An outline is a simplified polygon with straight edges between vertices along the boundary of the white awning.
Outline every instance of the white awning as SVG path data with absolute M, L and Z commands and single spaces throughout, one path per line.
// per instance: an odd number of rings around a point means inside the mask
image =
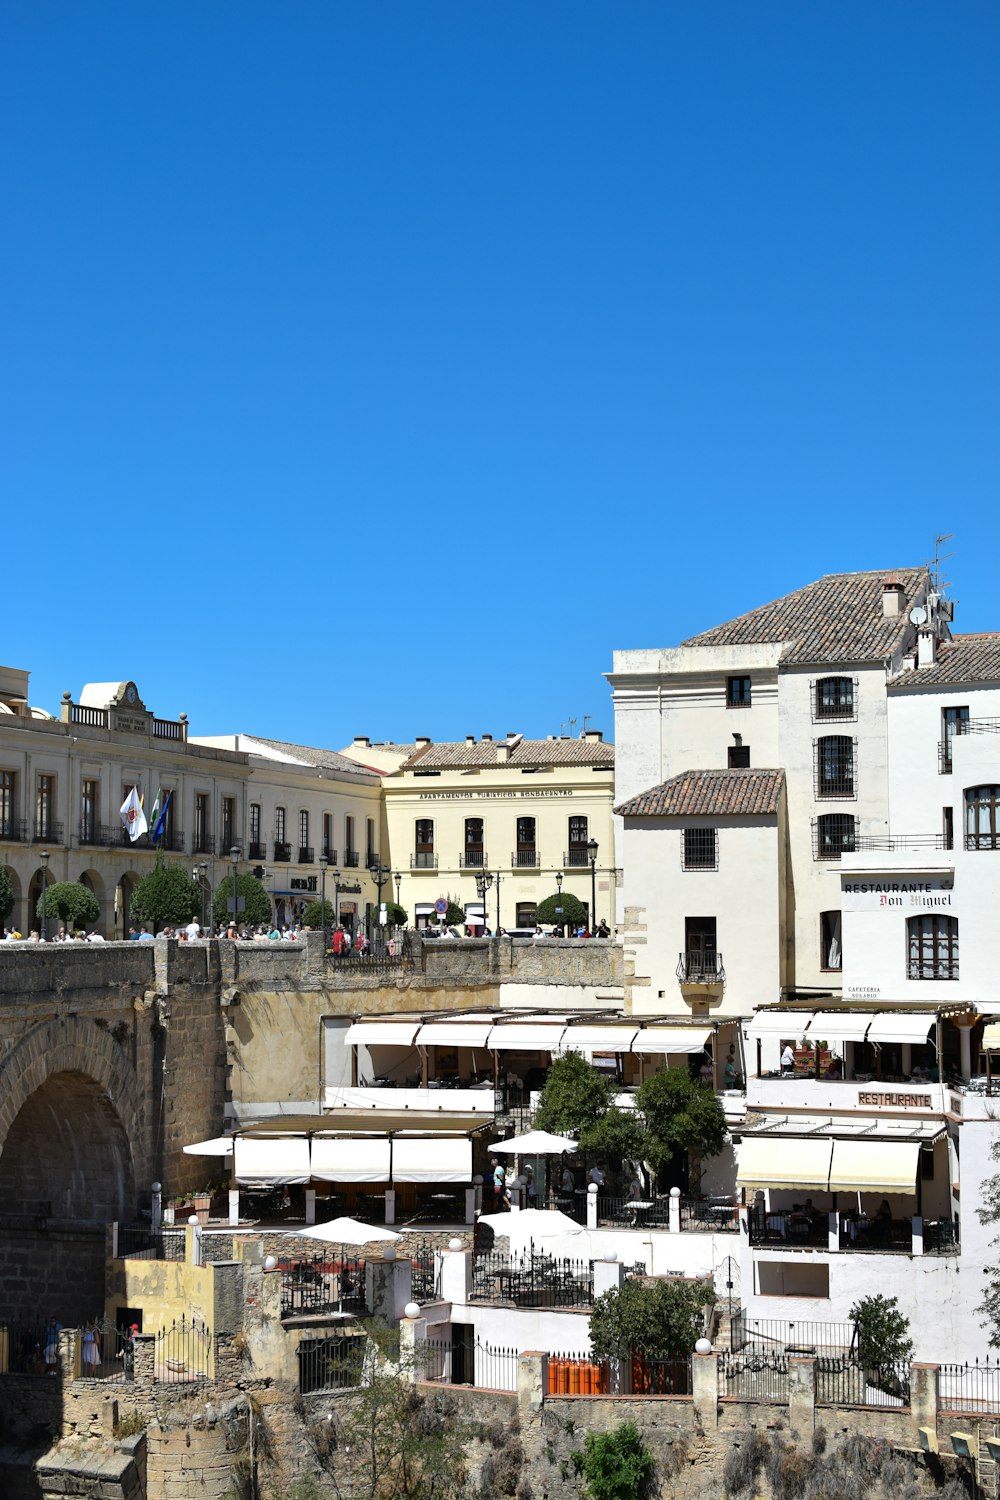
M 203 1156 L 223 1157 L 233 1154 L 234 1145 L 232 1137 L 220 1137 L 194 1143 L 183 1147 L 183 1152 L 187 1154 Z
M 319 1179 L 334 1182 L 388 1182 L 390 1178 L 390 1143 L 388 1137 L 344 1137 L 314 1136 L 312 1144 L 312 1176 Z
M 925 1044 L 929 1034 L 936 1023 L 936 1016 L 926 1012 L 922 1014 L 904 1013 L 885 1013 L 875 1016 L 869 1028 L 867 1038 L 868 1042 Z
M 235 1138 L 235 1179 L 242 1186 L 260 1186 L 304 1184 L 311 1180 L 309 1139 L 302 1135 L 285 1137 L 239 1136 Z
M 636 1026 L 591 1025 L 569 1026 L 563 1035 L 560 1048 L 563 1053 L 574 1051 L 603 1051 L 619 1053 L 628 1053 L 637 1030 Z
M 805 1034 L 810 1023 L 813 1019 L 813 1013 L 785 1011 L 758 1011 L 744 1026 L 744 1036 L 749 1040 L 757 1040 L 765 1037 L 792 1038 L 798 1039 Z
M 392 1166 L 393 1181 L 397 1183 L 470 1183 L 472 1179 L 472 1142 L 467 1138 L 448 1137 L 431 1139 L 415 1137 L 398 1136 L 393 1139 Z
M 411 1021 L 367 1021 L 354 1023 L 347 1030 L 343 1038 L 345 1045 L 388 1045 L 408 1047 L 412 1045 L 420 1024 L 418 1017 Z
M 494 1023 L 493 1016 L 481 1020 L 469 1021 L 453 1020 L 427 1023 L 421 1026 L 416 1036 L 416 1045 L 423 1047 L 431 1045 L 453 1047 L 484 1048 Z
M 513 1022 L 495 1025 L 491 1030 L 487 1045 L 492 1050 L 501 1051 L 505 1050 L 558 1052 L 563 1033 L 566 1029 L 565 1022 L 554 1023 Z
M 1000 1021 L 993 1021 L 985 1026 L 982 1041 L 982 1051 L 1000 1051 Z
M 837 1042 L 863 1042 L 874 1017 L 873 1013 L 819 1012 L 812 1017 L 806 1034 L 810 1042 L 822 1040 L 831 1040 Z
M 639 1030 L 633 1040 L 631 1049 L 633 1053 L 656 1054 L 667 1054 L 696 1053 L 702 1051 L 712 1034 L 712 1028 L 669 1027 L 665 1026 L 648 1026 Z
M 911 1141 L 859 1140 L 845 1141 L 834 1141 L 829 1183 L 830 1191 L 875 1191 L 913 1194 L 916 1190 L 916 1178 L 921 1144 Z
M 785 1137 L 778 1139 L 753 1137 L 743 1139 L 737 1148 L 738 1163 L 737 1186 L 743 1188 L 780 1188 L 827 1191 L 833 1142 L 829 1140 L 808 1140 Z

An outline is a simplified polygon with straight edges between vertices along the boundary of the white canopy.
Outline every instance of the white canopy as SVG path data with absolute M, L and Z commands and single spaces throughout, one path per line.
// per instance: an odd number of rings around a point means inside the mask
M 1000 1051 L 1000 1021 L 992 1021 L 984 1027 L 982 1042 L 982 1050 L 987 1051 Z
M 573 1051 L 607 1051 L 619 1053 L 625 1053 L 629 1051 L 637 1029 L 634 1025 L 579 1025 L 567 1027 L 560 1042 L 560 1049 L 564 1054 Z
M 827 1191 L 833 1142 L 829 1139 L 811 1139 L 747 1137 L 737 1147 L 738 1163 L 737 1186 L 745 1188 L 783 1188 L 819 1191 Z
M 581 1257 L 589 1253 L 590 1243 L 589 1237 L 582 1227 L 562 1212 L 555 1210 L 526 1209 L 517 1213 L 505 1212 L 480 1216 L 479 1223 L 490 1227 L 495 1234 L 506 1237 L 512 1251 L 526 1247 L 529 1243 L 556 1238 L 572 1238 L 580 1242 L 579 1251 Z
M 922 1044 L 926 1042 L 931 1028 L 935 1026 L 937 1017 L 933 1014 L 926 1012 L 922 1014 L 886 1012 L 875 1016 L 868 1031 L 867 1038 L 868 1042 Z
M 321 1180 L 340 1182 L 388 1182 L 390 1178 L 390 1140 L 386 1137 L 368 1136 L 360 1137 L 324 1136 L 316 1135 L 312 1142 L 312 1175 Z
M 493 1144 L 489 1150 L 502 1154 L 525 1155 L 552 1155 L 578 1151 L 578 1143 L 569 1138 L 543 1131 L 531 1131 L 523 1135 Z
M 638 1031 L 632 1042 L 631 1049 L 633 1053 L 653 1054 L 688 1053 L 692 1054 L 702 1051 L 712 1034 L 712 1028 L 700 1028 L 657 1026 L 647 1026 Z
M 218 1137 L 184 1146 L 183 1153 L 194 1155 L 220 1157 L 231 1155 L 234 1149 L 234 1142 L 232 1137 Z
M 795 1038 L 803 1036 L 814 1017 L 814 1013 L 787 1011 L 758 1011 L 744 1026 L 744 1036 L 749 1040 L 755 1040 L 766 1037 Z
M 914 1194 L 920 1149 L 919 1141 L 858 1140 L 834 1142 L 832 1163 L 829 1179 L 830 1191 L 875 1191 Z
M 491 1030 L 488 1042 L 489 1049 L 500 1051 L 504 1050 L 557 1052 L 566 1027 L 564 1021 L 553 1022 L 514 1022 L 495 1025 Z
M 391 1045 L 408 1047 L 412 1045 L 419 1026 L 419 1017 L 411 1021 L 367 1021 L 354 1023 L 347 1029 L 343 1039 L 345 1045 Z
M 344 1216 L 319 1225 L 308 1226 L 293 1233 L 303 1238 L 344 1245 L 361 1246 L 369 1243 L 397 1241 L 401 1238 L 400 1234 L 388 1228 L 380 1228 L 362 1223 L 350 1217 Z
M 812 1017 L 806 1035 L 811 1042 L 828 1039 L 838 1042 L 863 1042 L 874 1017 L 873 1013 L 855 1013 L 835 1012 L 819 1012 Z
M 309 1141 L 306 1136 L 267 1137 L 263 1136 L 240 1136 L 235 1138 L 235 1179 L 242 1186 L 264 1186 L 302 1184 L 309 1182 L 311 1173 Z
M 494 1018 L 491 1016 L 474 1020 L 464 1021 L 459 1019 L 430 1022 L 421 1026 L 416 1036 L 416 1045 L 421 1047 L 431 1045 L 453 1047 L 477 1047 L 484 1048 L 494 1023 Z
M 472 1143 L 467 1137 L 439 1137 L 435 1138 L 396 1136 L 392 1144 L 392 1180 L 397 1183 L 469 1183 L 472 1179 Z

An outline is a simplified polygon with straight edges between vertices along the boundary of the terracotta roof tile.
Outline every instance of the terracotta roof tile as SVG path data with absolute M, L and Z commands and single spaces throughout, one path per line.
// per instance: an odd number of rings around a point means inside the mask
M 499 759 L 498 750 L 508 743 L 504 740 L 492 741 L 437 743 L 418 748 L 400 769 L 405 770 L 494 767 L 500 765 L 522 768 L 573 765 L 614 766 L 614 745 L 602 740 L 564 739 L 527 740 L 522 738 L 515 743 L 506 761 Z
M 766 815 L 775 813 L 784 787 L 784 771 L 772 769 L 736 769 L 732 770 L 693 770 L 682 773 L 651 789 L 643 792 L 616 807 L 614 813 L 626 817 L 660 817 Z
M 380 773 L 338 752 L 279 741 L 254 734 L 247 734 L 246 739 L 267 747 L 291 762 L 297 764 L 367 776 L 373 781 L 380 780 Z M 239 747 L 252 755 L 253 744 Z
M 934 665 L 898 674 L 889 684 L 889 690 L 903 690 L 926 686 L 946 686 L 950 684 L 993 683 L 1000 684 L 1000 632 L 983 632 L 955 635 L 939 647 L 937 660 Z

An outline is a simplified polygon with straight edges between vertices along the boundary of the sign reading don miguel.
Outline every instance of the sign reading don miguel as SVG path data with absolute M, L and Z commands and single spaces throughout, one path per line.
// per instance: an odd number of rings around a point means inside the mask
M 844 911 L 857 912 L 880 910 L 925 910 L 946 909 L 951 907 L 953 899 L 953 876 L 943 875 L 908 878 L 893 878 L 881 876 L 842 877 L 842 907 Z

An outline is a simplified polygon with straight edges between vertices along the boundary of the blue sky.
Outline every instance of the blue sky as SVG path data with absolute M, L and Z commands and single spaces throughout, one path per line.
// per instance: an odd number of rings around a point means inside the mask
M 997 628 L 994 523 L 998 477 L 1000 9 L 993 3 L 503 3 L 421 0 L 183 6 L 7 0 L 0 13 L 0 245 L 4 663 L 32 669 L 32 700 L 50 708 L 85 681 L 133 677 L 158 714 L 188 713 L 195 733 L 245 728 L 305 742 L 559 730 L 573 719 L 612 729 L 605 672 L 615 647 L 668 644 L 829 571 L 925 561 L 937 532 L 952 532 L 959 629 Z

